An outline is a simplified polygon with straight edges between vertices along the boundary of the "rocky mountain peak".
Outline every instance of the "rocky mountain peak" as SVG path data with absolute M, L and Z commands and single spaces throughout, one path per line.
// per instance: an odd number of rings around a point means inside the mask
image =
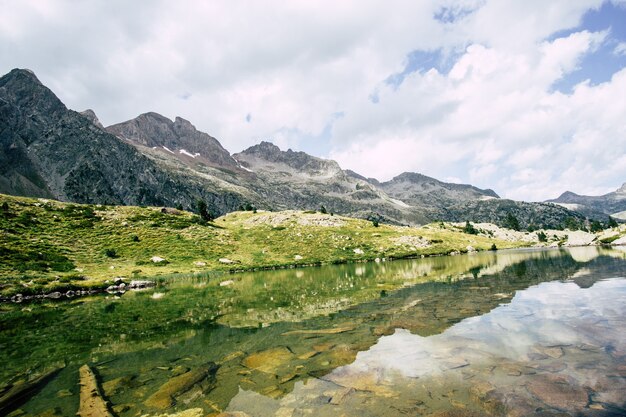
M 621 187 L 617 190 L 616 191 L 617 193 L 622 194 L 626 194 L 626 182 L 624 183 L 623 183 Z
M 188 156 L 192 158 L 200 157 L 213 165 L 232 168 L 236 168 L 237 164 L 232 158 L 229 152 L 223 148 L 219 141 L 207 134 L 198 130 L 189 121 L 177 116 L 174 121 L 155 112 L 147 112 L 134 119 L 107 127 L 106 130 L 125 140 L 137 145 L 153 148 L 162 148 L 183 158 Z
M 43 85 L 32 70 L 26 69 L 15 68 L 3 77 L 1 78 L 14 79 L 26 79 L 30 81 L 30 82 L 34 82 L 40 85 Z
M 181 117 L 177 116 L 174 121 L 174 127 L 180 130 L 189 131 L 193 132 L 197 130 L 195 126 L 189 121 Z
M 279 158 L 282 151 L 279 147 L 270 142 L 266 141 L 262 141 L 258 144 L 252 146 L 241 152 L 241 154 L 249 155 L 253 155 L 269 161 L 274 161 Z
M 557 199 L 548 201 L 552 201 L 565 203 L 569 202 L 573 199 L 576 199 L 582 196 L 570 191 L 566 191 L 560 195 Z
M 394 178 L 390 181 L 399 182 L 407 182 L 414 183 L 418 184 L 427 181 L 439 181 L 432 178 L 419 173 L 411 172 L 404 172 Z
M 104 126 L 102 125 L 94 111 L 91 109 L 87 109 L 79 113 L 89 120 L 95 125 L 100 128 L 104 128 Z
M 7 101 L 15 103 L 19 107 L 31 107 L 36 110 L 31 116 L 32 119 L 36 119 L 50 115 L 55 115 L 68 109 L 65 106 L 56 96 L 53 92 L 43 85 L 32 71 L 27 69 L 14 69 L 0 78 L 0 94 L 6 97 Z
M 321 176 L 328 177 L 343 172 L 336 161 L 324 159 L 312 156 L 304 152 L 291 150 L 283 151 L 277 146 L 270 142 L 262 141 L 262 142 L 249 148 L 238 154 L 234 155 L 235 159 L 249 167 L 253 167 L 279 171 L 284 171 L 285 167 L 295 170 L 305 175 L 314 176 Z

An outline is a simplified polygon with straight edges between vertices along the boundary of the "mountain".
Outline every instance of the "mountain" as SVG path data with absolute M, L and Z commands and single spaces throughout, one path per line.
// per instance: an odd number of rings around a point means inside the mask
M 271 143 L 264 141 L 232 156 L 234 159 L 255 176 L 257 192 L 261 195 L 263 200 L 271 204 L 271 209 L 280 209 L 297 208 L 316 211 L 323 204 L 328 211 L 363 218 L 376 218 L 393 223 L 409 223 L 413 224 L 429 222 L 426 213 L 390 197 L 382 190 L 359 177 L 354 176 L 341 169 L 337 162 L 315 157 L 302 152 L 284 151 Z
M 238 166 L 227 150 L 222 147 L 218 140 L 203 132 L 199 131 L 188 121 L 180 117 L 176 117 L 174 121 L 154 112 L 150 112 L 141 115 L 134 119 L 107 127 L 107 131 L 122 139 L 130 142 L 136 146 L 155 148 L 162 152 L 172 153 L 175 149 L 180 156 L 199 160 L 214 166 L 234 169 Z
M 0 79 L 0 192 L 16 195 L 55 198 L 60 200 L 87 203 L 148 205 L 192 205 L 196 198 L 204 198 L 217 212 L 235 209 L 241 202 L 239 195 L 208 188 L 203 184 L 164 170 L 136 149 L 99 127 L 94 119 L 68 109 L 64 104 L 29 71 L 16 69 Z
M 410 204 L 435 206 L 443 208 L 451 204 L 468 201 L 480 201 L 500 197 L 491 189 L 483 190 L 471 185 L 447 183 L 438 180 L 418 173 L 406 172 L 398 176 L 387 182 L 380 183 L 380 187 L 391 196 Z
M 172 120 L 156 113 L 145 113 L 134 119 L 103 128 L 92 109 L 79 113 L 69 109 L 29 71 L 17 69 L 0 78 L 0 193 L 50 198 L 81 203 L 182 206 L 193 209 L 197 199 L 205 200 L 214 214 L 223 214 L 250 203 L 261 209 L 274 210 L 294 209 L 317 210 L 323 205 L 329 212 L 399 224 L 422 224 L 436 219 L 455 221 L 493 221 L 501 225 L 508 212 L 517 216 L 521 225 L 561 224 L 566 218 L 580 215 L 553 204 L 524 203 L 501 200 L 495 192 L 468 185 L 447 183 L 416 173 L 404 173 L 386 182 L 364 177 L 352 171 L 342 169 L 337 162 L 290 150 L 284 151 L 269 142 L 264 141 L 232 156 L 214 137 L 196 129 L 191 122 L 179 117 Z
M 93 124 L 102 129 L 104 128 L 94 111 L 92 109 L 88 109 L 81 112 L 79 113 L 86 118 Z
M 575 210 L 593 217 L 598 217 L 599 213 L 603 214 L 603 217 L 611 216 L 619 219 L 626 220 L 626 182 L 620 188 L 613 192 L 600 196 L 587 196 L 579 195 L 569 191 L 564 192 L 558 198 L 546 201 L 558 204 L 571 210 Z

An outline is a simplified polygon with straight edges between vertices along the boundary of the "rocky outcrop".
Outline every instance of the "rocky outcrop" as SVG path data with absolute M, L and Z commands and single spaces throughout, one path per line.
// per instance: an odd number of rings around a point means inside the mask
M 268 170 L 281 171 L 290 173 L 292 170 L 296 173 L 314 177 L 331 177 L 343 173 L 340 167 L 336 161 L 319 158 L 310 155 L 303 152 L 295 152 L 290 149 L 281 152 L 280 148 L 269 142 L 263 141 L 259 144 L 251 147 L 240 153 L 234 155 L 235 159 L 247 167 Z
M 81 112 L 79 113 L 93 123 L 96 126 L 102 129 L 105 127 L 102 125 L 94 111 L 90 109 L 88 109 Z
M 596 218 L 599 212 L 605 216 L 611 215 L 626 221 L 626 187 L 626 182 L 620 188 L 613 192 L 599 196 L 589 196 L 579 195 L 570 191 L 566 191 L 562 195 L 555 199 L 546 201 L 555 203 L 591 216 Z
M 471 185 L 448 183 L 417 173 L 406 172 L 398 176 L 387 182 L 380 183 L 380 187 L 392 197 L 399 199 L 407 203 L 417 205 L 429 205 L 439 207 L 466 201 L 476 201 L 499 197 L 494 191 L 489 189 L 483 190 Z
M 121 139 L 126 140 L 134 144 L 152 148 L 159 148 L 164 152 L 169 152 L 182 157 L 193 158 L 200 158 L 216 166 L 234 169 L 239 167 L 228 151 L 224 149 L 218 140 L 203 132 L 199 131 L 188 121 L 178 116 L 174 121 L 154 112 L 150 112 L 141 115 L 134 119 L 107 127 L 106 130 Z
M 231 191 L 220 189 L 164 169 L 138 151 L 134 146 L 121 140 L 100 128 L 84 115 L 67 109 L 60 100 L 29 71 L 17 69 L 0 78 L 0 118 L 2 129 L 0 133 L 0 193 L 28 196 L 53 198 L 65 201 L 112 204 L 172 206 L 180 204 L 193 208 L 196 199 L 201 198 L 206 201 L 211 211 L 218 214 L 233 210 L 242 202 L 241 196 Z

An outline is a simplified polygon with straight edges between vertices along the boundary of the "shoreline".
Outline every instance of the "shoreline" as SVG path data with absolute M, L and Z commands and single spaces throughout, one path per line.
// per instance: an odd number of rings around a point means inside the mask
M 118 278 L 112 283 L 108 280 L 97 285 L 80 287 L 74 284 L 69 284 L 65 287 L 60 287 L 52 292 L 44 292 L 24 295 L 19 293 L 9 296 L 0 297 L 0 304 L 15 304 L 30 303 L 47 300 L 52 301 L 65 302 L 88 296 L 109 294 L 113 296 L 123 294 L 128 291 L 145 291 L 159 286 L 159 281 L 164 276 L 156 275 L 132 280 L 126 284 L 123 278 Z M 467 255 L 471 255 L 475 253 L 492 251 L 497 252 L 524 251 L 533 250 L 544 251 L 561 249 L 565 247 L 535 246 L 520 246 L 522 247 L 506 248 L 494 250 L 478 250 L 471 252 L 452 251 L 448 253 L 416 254 L 401 257 L 350 259 L 323 261 L 303 264 L 295 263 L 271 266 L 252 266 L 248 268 L 225 270 L 210 270 L 194 273 L 184 273 L 176 274 L 178 278 L 185 278 L 197 276 L 204 276 L 208 279 L 224 276 L 255 272 L 292 269 L 314 268 L 332 265 L 342 265 L 362 263 L 379 263 L 406 260 L 413 260 L 436 257 Z M 622 247 L 626 245 L 613 245 L 600 243 L 591 245 L 576 245 L 568 246 L 564 248 L 587 247 L 604 247 L 609 248 Z M 213 277 L 207 277 L 212 274 L 216 275 Z

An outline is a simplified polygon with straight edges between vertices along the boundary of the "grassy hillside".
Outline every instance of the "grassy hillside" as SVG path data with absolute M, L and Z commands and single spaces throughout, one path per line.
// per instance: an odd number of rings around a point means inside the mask
M 24 198 L 0 195 L 0 290 L 3 295 L 47 292 L 62 288 L 100 286 L 117 277 L 133 279 L 163 275 L 226 271 L 298 265 L 345 262 L 449 253 L 453 251 L 465 252 L 469 245 L 478 250 L 487 250 L 494 244 L 499 248 L 522 246 L 521 242 L 510 242 L 464 233 L 459 227 L 438 223 L 416 228 L 381 225 L 377 228 L 371 222 L 326 214 L 293 211 L 279 212 L 233 212 L 208 223 L 202 223 L 198 216 L 188 212 L 162 213 L 160 208 L 69 204 L 50 200 Z

